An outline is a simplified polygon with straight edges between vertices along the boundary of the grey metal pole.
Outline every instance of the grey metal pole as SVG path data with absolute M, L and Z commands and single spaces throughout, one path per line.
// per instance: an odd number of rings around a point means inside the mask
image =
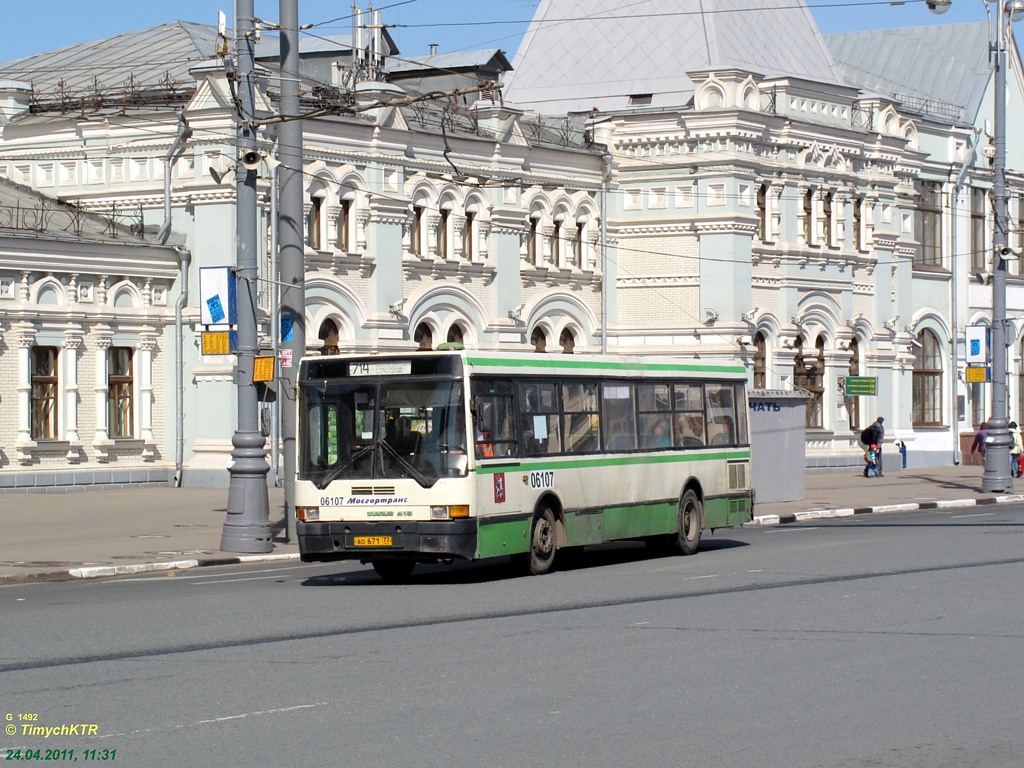
M 994 185 L 993 189 L 994 209 L 992 304 L 992 415 L 989 421 L 989 444 L 986 451 L 982 485 L 983 492 L 1012 491 L 1012 484 L 1009 462 L 1012 439 L 1008 431 L 1008 408 L 1006 378 L 1007 370 L 1006 316 L 1007 234 L 1005 166 L 1006 153 L 1006 41 L 1009 36 L 1009 17 L 1005 8 L 1005 0 L 999 0 L 994 53 L 994 153 L 993 163 Z
M 288 541 L 294 541 L 297 537 L 295 518 L 296 430 L 296 390 L 297 366 L 306 349 L 304 263 L 303 175 L 303 125 L 297 118 L 300 113 L 299 94 L 299 59 L 298 0 L 279 0 L 281 84 L 280 110 L 284 119 L 278 132 L 278 183 L 279 199 L 278 220 L 280 307 L 281 321 L 288 333 L 281 336 L 280 348 L 287 351 L 280 369 L 278 400 L 281 408 L 282 464 Z
M 237 0 L 236 40 L 238 61 L 236 83 L 237 105 L 236 151 L 236 268 L 238 317 L 236 363 L 234 374 L 237 391 L 237 427 L 232 439 L 233 445 L 227 515 L 221 538 L 221 551 L 263 553 L 272 551 L 267 480 L 269 466 L 265 458 L 265 441 L 258 427 L 258 394 L 252 377 L 258 342 L 256 310 L 257 256 L 257 194 L 255 169 L 246 168 L 242 161 L 245 154 L 256 154 L 254 31 L 254 0 Z

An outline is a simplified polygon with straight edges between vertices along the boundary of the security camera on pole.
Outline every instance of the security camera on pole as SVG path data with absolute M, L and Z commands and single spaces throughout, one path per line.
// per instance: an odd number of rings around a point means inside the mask
M 997 22 L 995 26 L 995 39 L 991 42 L 993 58 L 994 76 L 993 195 L 994 208 L 992 300 L 992 416 L 988 419 L 989 433 L 982 483 L 983 492 L 1007 492 L 1013 490 L 1009 462 L 1012 439 L 1008 430 L 1008 407 L 1006 377 L 1007 368 L 1006 315 L 1006 291 L 1007 259 L 1012 253 L 1007 244 L 1007 208 L 1005 170 L 1006 148 L 1006 58 L 1007 44 L 1012 38 L 1012 24 L 1024 15 L 1024 0 L 997 0 Z M 941 14 L 948 10 L 952 0 L 928 0 L 927 7 L 934 13 Z
M 232 439 L 232 459 L 228 469 L 230 475 L 227 517 L 222 531 L 221 550 L 232 552 L 265 553 L 273 549 L 269 512 L 267 477 L 270 468 L 265 457 L 265 441 L 259 429 L 258 410 L 259 402 L 253 375 L 258 343 L 256 317 L 257 245 L 257 170 L 264 157 L 256 146 L 254 34 L 254 0 L 237 0 L 236 39 L 238 59 L 235 84 L 237 116 L 236 145 L 238 162 L 236 166 L 236 266 L 238 321 L 236 363 L 234 374 L 237 391 L 237 427 Z

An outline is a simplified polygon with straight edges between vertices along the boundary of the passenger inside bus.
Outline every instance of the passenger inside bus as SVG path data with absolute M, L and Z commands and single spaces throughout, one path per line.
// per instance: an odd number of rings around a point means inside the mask
M 677 442 L 680 447 L 703 447 L 705 443 L 704 432 L 704 420 L 701 414 L 681 414 L 675 417 L 675 427 L 677 438 Z

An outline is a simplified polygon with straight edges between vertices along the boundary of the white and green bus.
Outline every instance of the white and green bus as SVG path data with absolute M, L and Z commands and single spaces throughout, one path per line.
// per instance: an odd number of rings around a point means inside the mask
M 702 531 L 748 523 L 753 514 L 745 373 L 741 365 L 689 362 L 669 358 L 454 351 L 304 358 L 299 367 L 298 459 L 295 504 L 301 559 L 306 562 L 355 559 L 370 563 L 387 581 L 408 577 L 417 563 L 514 556 L 539 575 L 552 569 L 560 552 L 614 540 L 643 540 L 653 547 L 690 554 L 697 550 Z

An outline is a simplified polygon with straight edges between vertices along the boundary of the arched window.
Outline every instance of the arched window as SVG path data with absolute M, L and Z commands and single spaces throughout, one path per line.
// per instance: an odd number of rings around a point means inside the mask
M 833 202 L 834 198 L 833 193 L 830 191 L 823 196 L 823 208 L 822 217 L 823 235 L 822 239 L 825 246 L 830 247 L 834 245 L 832 237 L 833 232 L 832 228 L 833 206 Z
M 449 328 L 446 339 L 448 343 L 457 344 L 464 344 L 464 332 L 462 328 L 458 323 L 455 323 Z
M 805 244 L 810 246 L 815 244 L 814 233 L 814 189 L 808 189 L 804 195 L 803 202 L 803 231 Z
M 574 354 L 575 340 L 574 335 L 570 329 L 567 328 L 562 330 L 559 340 L 560 345 L 564 354 Z
M 819 430 L 823 427 L 824 361 L 824 336 L 819 335 L 815 343 L 816 353 L 813 357 L 804 355 L 802 340 L 797 342 L 797 354 L 794 361 L 794 384 L 796 388 L 805 391 L 809 396 L 806 406 L 806 427 Z
M 451 249 L 451 228 L 452 224 L 451 207 L 451 202 L 443 204 L 439 212 L 440 217 L 438 222 L 436 235 L 437 253 L 438 258 L 449 260 L 452 258 Z
M 527 262 L 532 265 L 539 266 L 541 262 L 542 254 L 542 249 L 539 242 L 540 232 L 540 215 L 536 214 L 531 216 L 528 223 L 527 244 Z
M 858 251 L 863 250 L 863 228 L 864 224 L 863 219 L 863 215 L 864 201 L 862 197 L 856 197 L 853 202 L 853 221 L 852 226 L 853 248 Z
M 307 245 L 314 250 L 321 250 L 323 242 L 323 210 L 325 198 L 323 191 L 310 196 L 310 205 L 307 217 Z
M 767 190 L 768 188 L 766 184 L 758 186 L 757 197 L 758 231 L 757 235 L 759 240 L 763 242 L 768 239 L 767 218 Z
M 417 344 L 420 351 L 428 351 L 433 349 L 432 331 L 427 323 L 422 323 L 418 325 L 414 334 L 414 340 Z
M 535 352 L 542 353 L 546 352 L 546 346 L 547 340 L 545 332 L 539 328 L 535 328 L 531 336 L 530 342 L 533 347 Z
M 321 325 L 318 332 L 318 338 L 324 343 L 320 354 L 330 355 L 339 353 L 339 329 L 337 323 L 331 319 L 327 319 Z
M 971 228 L 970 246 L 971 250 L 971 273 L 988 272 L 987 265 L 989 256 L 986 243 L 986 224 L 987 196 L 986 189 L 978 188 L 971 188 L 971 212 L 970 216 Z
M 564 215 L 559 215 L 554 219 L 550 239 L 550 261 L 558 268 L 564 268 L 563 259 L 564 257 L 562 245 Z
M 917 426 L 937 426 L 942 424 L 942 352 L 938 337 L 930 330 L 924 329 L 918 333 L 914 359 L 912 408 L 913 424 Z
M 766 338 L 764 332 L 758 332 L 753 339 L 755 350 L 753 360 L 753 389 L 767 389 L 767 367 Z
M 338 221 L 338 247 L 341 252 L 348 253 L 354 249 L 355 237 L 355 205 L 356 197 L 354 191 L 350 190 L 343 194 L 339 202 Z
M 477 212 L 476 206 L 471 206 L 466 209 L 463 229 L 462 252 L 463 257 L 467 262 L 472 262 L 476 261 L 478 257 L 477 236 L 478 229 L 476 220 Z
M 418 203 L 413 205 L 412 214 L 412 221 L 410 225 L 410 250 L 412 254 L 419 257 L 423 257 L 427 255 L 425 231 L 427 219 L 425 204 Z

